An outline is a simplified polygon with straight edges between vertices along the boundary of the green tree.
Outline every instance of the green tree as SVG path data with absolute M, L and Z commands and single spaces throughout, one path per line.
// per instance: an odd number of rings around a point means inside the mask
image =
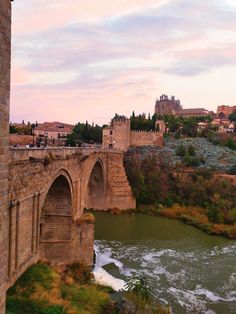
M 146 279 L 144 276 L 140 275 L 139 277 L 128 277 L 128 280 L 125 286 L 125 290 L 126 288 L 127 292 L 131 292 L 143 298 L 144 300 L 149 301 L 151 297 L 151 291 Z
M 193 157 L 194 156 L 196 156 L 196 152 L 194 146 L 192 145 L 191 144 L 188 148 L 188 154 Z
M 178 146 L 176 150 L 176 154 L 177 156 L 184 157 L 186 153 L 186 149 L 184 145 L 182 144 Z
M 236 111 L 234 111 L 228 116 L 230 117 L 228 117 L 230 121 L 234 121 L 235 123 L 236 119 Z
M 9 130 L 10 134 L 17 134 L 18 133 L 18 129 L 13 125 L 10 124 L 9 126 Z
M 79 147 L 83 143 L 101 143 L 102 139 L 102 127 L 101 127 L 97 125 L 90 125 L 86 120 L 86 123 L 80 123 L 76 124 L 74 128 L 72 133 L 69 135 L 67 137 L 66 145 L 74 146 L 78 145 Z

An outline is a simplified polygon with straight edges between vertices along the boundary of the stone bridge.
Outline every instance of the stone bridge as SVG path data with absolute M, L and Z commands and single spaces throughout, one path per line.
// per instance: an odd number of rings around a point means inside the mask
M 88 265 L 93 265 L 93 244 L 94 224 L 81 218 L 84 208 L 90 208 L 101 210 L 112 208 L 126 209 L 135 208 L 135 201 L 130 188 L 123 165 L 123 152 L 74 148 L 60 148 L 58 149 L 10 149 L 9 182 L 9 189 L 8 198 L 9 202 L 8 251 L 8 286 L 12 285 L 19 276 L 32 264 L 40 259 L 58 263 L 70 263 L 77 260 Z
M 106 209 L 116 207 L 122 209 L 135 208 L 135 202 L 123 168 L 123 156 L 122 152 L 100 150 L 80 149 L 17 149 L 9 150 L 9 120 L 11 41 L 11 0 L 0 0 L 0 314 L 5 314 L 5 301 L 6 291 L 29 266 L 41 259 L 57 263 L 69 263 L 75 261 L 79 261 L 91 266 L 93 262 L 93 252 L 94 224 L 83 216 L 83 208 Z

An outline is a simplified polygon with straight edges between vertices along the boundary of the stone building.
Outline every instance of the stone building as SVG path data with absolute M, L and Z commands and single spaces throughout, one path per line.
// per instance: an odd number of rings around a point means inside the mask
M 162 95 L 159 100 L 156 101 L 155 108 L 155 112 L 157 115 L 170 114 L 176 115 L 174 114 L 182 109 L 181 103 L 180 105 L 180 100 L 176 100 L 174 96 L 173 95 L 170 99 L 167 95 Z
M 66 142 L 67 135 L 71 134 L 73 130 L 74 126 L 74 125 L 62 123 L 63 122 L 45 122 L 40 124 L 39 124 L 33 129 L 33 133 L 36 138 L 36 143 L 39 144 L 41 143 L 45 145 L 60 146 L 64 146 Z
M 103 133 L 102 146 L 105 149 L 117 149 L 125 151 L 131 146 L 141 146 L 152 145 L 163 146 L 163 134 L 164 132 L 163 121 L 159 121 L 159 131 L 149 131 L 151 132 L 143 131 L 132 131 L 131 128 L 130 120 L 124 116 L 117 116 L 112 119 L 110 126 L 103 129 Z
M 155 112 L 157 115 L 161 115 L 165 114 L 179 116 L 187 117 L 200 116 L 206 116 L 210 114 L 212 113 L 206 109 L 202 108 L 195 108 L 183 109 L 181 103 L 180 105 L 180 100 L 176 100 L 174 96 L 173 95 L 170 99 L 167 95 L 162 95 L 159 100 L 156 101 L 155 108 Z
M 47 137 L 49 139 L 56 139 L 65 137 L 69 134 L 71 134 L 74 127 L 74 126 L 70 124 L 66 124 L 61 122 L 43 122 L 45 123 L 38 124 L 38 126 L 34 128 L 34 134 L 37 138 L 41 136 L 43 137 Z
M 177 111 L 175 115 L 178 116 L 187 117 L 185 118 L 194 117 L 202 117 L 207 116 L 211 114 L 207 109 L 201 108 L 191 108 L 187 109 L 182 109 L 178 111 Z
M 217 109 L 217 116 L 222 118 L 223 117 L 228 118 L 229 115 L 235 111 L 236 111 L 236 106 L 232 106 L 222 105 L 223 106 L 218 106 Z
M 10 66 L 11 44 L 11 0 L 0 0 L 0 265 L 0 313 L 5 313 L 5 296 L 7 277 L 8 232 L 7 228 L 8 224 L 8 179 L 9 145 L 9 109 L 10 87 Z

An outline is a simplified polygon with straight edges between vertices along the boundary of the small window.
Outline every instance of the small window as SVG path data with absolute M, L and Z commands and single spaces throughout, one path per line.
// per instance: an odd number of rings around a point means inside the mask
M 110 131 L 110 135 L 113 135 L 113 131 L 111 129 Z

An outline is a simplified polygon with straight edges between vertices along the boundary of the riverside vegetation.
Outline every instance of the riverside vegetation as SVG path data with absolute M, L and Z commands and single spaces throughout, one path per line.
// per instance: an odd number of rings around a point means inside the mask
M 138 207 L 138 211 L 162 216 L 170 218 L 178 218 L 203 230 L 209 233 L 223 235 L 232 238 L 236 238 L 236 186 L 228 180 L 224 179 L 209 169 L 199 168 L 186 168 L 186 163 L 196 159 L 193 147 L 189 147 L 186 152 L 182 148 L 176 152 L 184 158 L 182 164 L 173 165 L 164 155 L 152 153 L 147 155 L 138 153 L 127 153 L 124 162 L 128 178 L 137 201 Z
M 7 297 L 7 314 L 95 314 L 104 313 L 112 314 L 125 313 L 125 306 L 131 306 L 136 313 L 170 314 L 169 309 L 153 302 L 149 294 L 145 280 L 142 278 L 138 279 L 129 279 L 127 286 L 128 290 L 124 293 L 124 297 L 117 303 L 111 301 L 110 293 L 114 291 L 111 288 L 98 285 L 94 283 L 91 269 L 81 264 L 75 263 L 71 265 L 57 266 L 53 267 L 44 263 L 39 262 L 31 267 L 18 279 L 13 287 L 8 290 Z

